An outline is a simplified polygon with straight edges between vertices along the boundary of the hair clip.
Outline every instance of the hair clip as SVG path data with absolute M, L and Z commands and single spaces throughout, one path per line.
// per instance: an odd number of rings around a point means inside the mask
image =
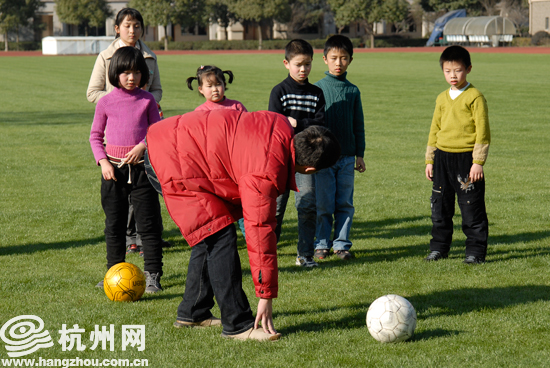
M 204 69 L 204 65 L 201 65 L 200 68 L 201 70 Z

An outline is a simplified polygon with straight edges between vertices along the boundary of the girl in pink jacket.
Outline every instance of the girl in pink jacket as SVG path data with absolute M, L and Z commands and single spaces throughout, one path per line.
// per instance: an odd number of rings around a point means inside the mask
M 198 88 L 199 94 L 206 98 L 206 102 L 195 109 L 195 111 L 207 111 L 221 109 L 237 110 L 247 112 L 247 110 L 241 102 L 229 99 L 225 97 L 225 90 L 227 90 L 226 80 L 224 74 L 227 74 L 229 78 L 228 83 L 232 84 L 233 78 L 233 74 L 230 70 L 224 71 L 215 66 L 208 65 L 206 66 L 202 66 L 197 69 L 196 77 L 189 77 L 187 80 L 188 89 L 193 90 L 192 83 L 194 80 L 198 80 Z

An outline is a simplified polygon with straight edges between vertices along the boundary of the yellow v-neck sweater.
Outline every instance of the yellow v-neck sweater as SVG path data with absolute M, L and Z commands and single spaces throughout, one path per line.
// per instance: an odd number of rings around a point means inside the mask
M 487 158 L 490 142 L 490 133 L 487 103 L 482 93 L 470 84 L 458 97 L 452 100 L 448 89 L 440 94 L 436 100 L 436 105 L 430 130 L 426 155 L 426 164 L 433 164 L 434 153 L 436 149 L 452 153 L 473 152 L 473 163 L 483 165 Z

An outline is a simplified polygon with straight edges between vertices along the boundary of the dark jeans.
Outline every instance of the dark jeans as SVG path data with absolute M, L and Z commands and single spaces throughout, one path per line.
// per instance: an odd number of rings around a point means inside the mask
M 126 247 L 126 233 L 128 217 L 129 195 L 135 210 L 134 214 L 137 228 L 142 240 L 142 244 L 144 255 L 144 270 L 153 273 L 162 273 L 162 256 L 160 216 L 160 206 L 157 193 L 148 181 L 143 164 L 132 165 L 131 174 L 129 166 L 125 165 L 120 168 L 114 166 L 116 181 L 102 179 L 101 192 L 101 202 L 106 216 L 105 225 L 105 237 L 107 248 L 107 267 L 109 268 L 118 263 L 125 261 Z M 132 183 L 127 184 L 130 174 Z
M 455 192 L 457 197 L 462 216 L 462 229 L 466 237 L 466 255 L 470 255 L 484 258 L 487 254 L 488 224 L 484 197 L 485 193 L 485 180 L 472 183 L 468 183 L 469 174 L 472 164 L 472 152 L 460 153 L 450 153 L 437 150 L 434 159 L 433 186 L 431 199 L 432 219 L 433 224 L 430 245 L 430 251 L 439 251 L 445 254 L 449 252 L 452 240 L 453 228 L 452 218 L 455 211 Z
M 210 236 L 192 247 L 183 299 L 178 308 L 177 317 L 178 321 L 199 322 L 212 317 L 211 309 L 214 305 L 214 296 L 221 311 L 221 317 L 223 328 L 223 333 L 229 335 L 239 334 L 254 326 L 254 318 L 248 300 L 242 288 L 242 276 L 240 258 L 237 249 L 237 239 L 235 226 L 232 224 Z

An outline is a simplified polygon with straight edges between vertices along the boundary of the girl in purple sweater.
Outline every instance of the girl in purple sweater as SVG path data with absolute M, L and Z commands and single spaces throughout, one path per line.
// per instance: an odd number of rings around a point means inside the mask
M 162 260 L 160 206 L 157 193 L 149 182 L 144 169 L 143 156 L 146 149 L 145 138 L 148 127 L 160 120 L 157 104 L 152 94 L 140 89 L 148 83 L 149 72 L 146 62 L 140 51 L 132 47 L 121 47 L 114 53 L 109 67 L 108 76 L 110 82 L 115 88 L 98 101 L 90 135 L 90 143 L 96 162 L 102 169 L 101 202 L 106 216 L 105 225 L 105 237 L 107 249 L 107 268 L 125 261 L 126 247 L 126 227 L 128 214 L 129 194 L 134 207 L 137 227 L 142 239 L 144 258 L 144 273 L 146 277 L 146 293 L 161 292 L 160 278 L 162 274 Z M 103 287 L 103 280 L 96 286 Z M 108 143 L 104 147 L 104 137 Z
M 226 109 L 237 110 L 247 112 L 247 111 L 243 104 L 238 101 L 229 99 L 225 97 L 225 91 L 227 88 L 224 74 L 227 74 L 229 78 L 228 83 L 232 84 L 233 74 L 230 70 L 224 71 L 215 66 L 206 65 L 208 66 L 202 66 L 197 69 L 196 77 L 189 77 L 187 80 L 188 89 L 193 90 L 192 85 L 193 80 L 197 80 L 199 94 L 206 98 L 206 102 L 195 109 L 195 111 L 207 111 L 221 109 Z

